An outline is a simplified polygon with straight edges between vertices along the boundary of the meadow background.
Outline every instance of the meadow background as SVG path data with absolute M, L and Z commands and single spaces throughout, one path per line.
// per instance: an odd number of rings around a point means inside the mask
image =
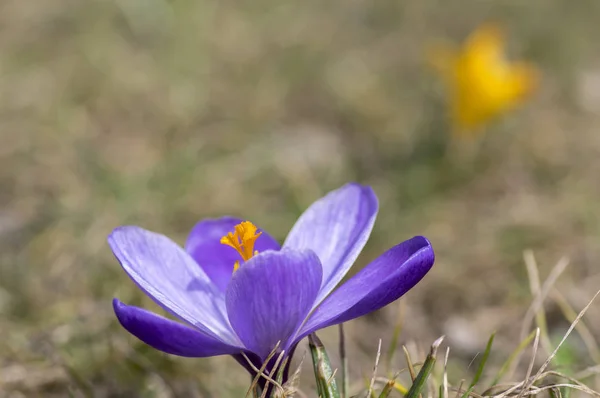
M 106 236 L 116 225 L 135 224 L 166 234 L 181 243 L 197 220 L 229 214 L 248 218 L 282 241 L 298 215 L 316 198 L 350 180 L 372 185 L 380 198 L 380 213 L 371 238 L 354 271 L 392 245 L 419 233 L 430 238 L 438 258 L 430 274 L 398 304 L 346 325 L 352 382 L 361 384 L 372 366 L 379 337 L 387 348 L 400 310 L 403 320 L 400 341 L 417 355 L 444 333 L 451 350 L 449 374 L 455 381 L 470 375 L 472 358 L 482 351 L 491 332 L 499 331 L 490 363 L 500 365 L 518 344 L 523 318 L 532 299 L 522 251 L 533 249 L 542 281 L 563 255 L 571 262 L 555 287 L 577 312 L 600 287 L 600 45 L 600 3 L 596 0 L 300 0 L 209 1 L 197 0 L 3 0 L 0 11 L 0 397 L 238 397 L 244 395 L 249 379 L 231 358 L 185 359 L 160 354 L 138 342 L 119 326 L 112 312 L 111 298 L 155 309 L 123 272 L 106 244 Z M 534 61 L 544 74 L 537 92 L 527 105 L 490 126 L 474 141 L 453 141 L 446 121 L 443 85 L 425 61 L 428 46 L 440 39 L 459 42 L 486 19 L 499 21 L 507 28 L 510 56 Z M 559 357 L 565 369 L 581 369 L 595 363 L 591 352 L 574 334 Z M 556 302 L 548 299 L 546 309 L 551 342 L 559 340 L 569 324 Z M 592 307 L 585 320 L 593 336 L 600 334 L 600 304 Z M 337 362 L 335 327 L 320 334 Z M 311 369 L 305 368 L 301 388 L 311 396 Z M 402 355 L 395 356 L 393 367 L 404 368 Z

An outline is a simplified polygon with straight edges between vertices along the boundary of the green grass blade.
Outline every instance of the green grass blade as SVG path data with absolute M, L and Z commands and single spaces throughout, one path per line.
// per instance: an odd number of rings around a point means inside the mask
M 341 363 L 341 376 L 342 380 L 341 389 L 341 398 L 346 398 L 349 389 L 348 368 L 348 360 L 346 355 L 345 342 L 345 335 L 343 325 L 343 323 L 339 325 L 339 351 Z
M 323 344 L 314 332 L 308 336 L 310 349 L 318 392 L 320 398 L 340 398 L 339 392 L 335 378 L 335 373 L 332 369 L 328 355 Z
M 399 301 L 398 306 L 398 315 L 397 322 L 395 323 L 390 344 L 388 350 L 386 354 L 386 372 L 390 373 L 394 357 L 398 344 L 400 335 L 403 328 L 403 318 L 404 306 L 403 301 Z
M 430 352 L 425 361 L 421 369 L 417 375 L 410 389 L 405 397 L 408 398 L 416 398 L 420 395 L 423 390 L 432 371 L 436 361 L 437 350 L 443 341 L 443 337 L 441 337 L 432 344 Z
M 393 391 L 395 385 L 395 381 L 394 379 L 390 379 L 385 385 L 382 390 L 379 396 L 379 398 L 387 398 L 391 392 L 392 391 Z
M 495 335 L 494 332 L 490 337 L 487 344 L 481 361 L 474 377 L 466 392 L 462 396 L 462 398 L 466 398 L 470 395 L 473 390 L 475 386 L 479 381 L 482 375 L 490 353 Z
M 509 369 L 513 363 L 519 356 L 524 349 L 532 342 L 536 333 L 534 329 L 528 336 L 527 336 L 511 354 L 507 360 L 502 366 L 491 384 L 490 388 L 498 384 L 499 382 Z
M 290 358 L 288 357 L 286 357 L 278 368 L 277 374 L 276 376 L 276 380 L 281 386 L 283 383 L 283 375 L 286 367 Z

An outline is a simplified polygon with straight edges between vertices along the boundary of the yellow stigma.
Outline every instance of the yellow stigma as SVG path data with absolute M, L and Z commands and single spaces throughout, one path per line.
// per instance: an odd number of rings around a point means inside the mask
M 234 227 L 234 233 L 230 232 L 221 238 L 220 243 L 231 247 L 237 251 L 245 262 L 247 261 L 258 252 L 254 251 L 255 240 L 263 233 L 261 232 L 257 233 L 257 227 L 249 221 L 244 221 Z M 236 261 L 234 265 L 234 272 L 238 269 L 240 265 L 239 261 Z

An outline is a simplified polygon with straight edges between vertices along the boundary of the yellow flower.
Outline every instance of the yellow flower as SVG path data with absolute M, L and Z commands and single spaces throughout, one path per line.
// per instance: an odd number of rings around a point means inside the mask
M 505 39 L 501 28 L 495 24 L 488 23 L 481 26 L 470 35 L 458 51 L 448 48 L 438 49 L 434 52 L 432 61 L 444 78 L 448 91 L 450 110 L 454 132 L 461 135 L 473 134 L 475 130 L 497 117 L 509 111 L 528 97 L 537 85 L 538 71 L 534 66 L 523 62 L 510 62 L 505 58 L 504 49 Z

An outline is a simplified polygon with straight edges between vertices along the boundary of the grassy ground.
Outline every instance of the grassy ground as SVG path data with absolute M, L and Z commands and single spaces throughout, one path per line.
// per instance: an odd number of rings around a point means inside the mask
M 424 350 L 442 333 L 452 350 L 450 376 L 459 379 L 473 372 L 470 362 L 494 329 L 499 331 L 491 363 L 501 364 L 517 345 L 523 316 L 532 298 L 522 250 L 534 249 L 543 280 L 562 255 L 572 261 L 556 285 L 572 308 L 581 309 L 599 287 L 600 172 L 600 51 L 597 40 L 600 5 L 596 0 L 419 1 L 371 0 L 213 2 L 185 0 L 6 0 L 0 3 L 0 348 L 0 397 L 94 396 L 99 397 L 242 397 L 249 382 L 231 359 L 190 360 L 161 355 L 133 339 L 118 326 L 109 303 L 112 297 L 154 308 L 124 274 L 106 246 L 106 235 L 117 225 L 135 223 L 183 241 L 188 230 L 201 218 L 229 214 L 247 217 L 282 240 L 300 212 L 323 193 L 353 179 L 373 186 L 380 198 L 380 218 L 357 268 L 390 246 L 416 234 L 428 235 L 437 251 L 437 263 L 431 274 L 403 300 L 404 326 L 400 341 Z M 487 18 L 502 21 L 510 31 L 510 54 L 537 62 L 544 73 L 539 92 L 527 107 L 492 126 L 477 144 L 450 142 L 439 81 L 423 61 L 427 46 L 441 37 L 457 41 Z M 350 366 L 354 381 L 371 368 L 378 336 L 388 345 L 399 307 L 395 306 L 348 324 Z M 581 369 L 594 363 L 586 347 L 575 337 L 564 352 L 565 367 Z M 554 343 L 568 327 L 559 306 L 548 300 L 549 337 Z M 593 335 L 600 333 L 599 310 L 590 308 L 588 323 Z M 325 344 L 335 344 L 336 330 L 324 331 Z

